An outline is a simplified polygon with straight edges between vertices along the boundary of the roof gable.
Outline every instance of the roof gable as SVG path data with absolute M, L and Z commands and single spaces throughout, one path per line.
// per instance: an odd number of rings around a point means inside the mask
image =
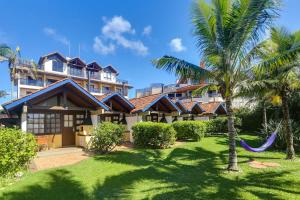
M 88 64 L 87 65 L 87 69 L 92 70 L 98 71 L 102 70 L 102 68 L 98 63 L 94 61 L 95 62 L 92 62 Z
M 113 107 L 117 108 L 117 106 L 120 110 L 122 109 L 126 110 L 128 113 L 135 108 L 133 104 L 123 96 L 116 92 L 115 93 L 111 93 L 107 94 L 97 97 L 97 99 L 104 103 L 108 106 L 110 106 L 113 111 L 114 109 Z M 109 105 L 110 102 L 113 105 Z M 119 105 L 116 105 L 117 104 Z
M 79 58 L 77 57 L 73 58 L 72 59 L 68 61 L 68 63 L 79 67 L 85 67 L 86 65 L 86 63 Z
M 58 58 L 59 60 L 63 62 L 67 62 L 67 60 L 63 55 L 58 52 L 52 52 L 54 53 L 50 53 L 41 57 L 40 58 L 38 64 L 41 64 L 45 62 L 45 60 L 50 59 Z
M 118 74 L 118 72 L 113 66 L 109 65 L 107 66 L 103 69 L 106 73 L 108 71 Z
M 211 102 L 207 103 L 202 103 L 201 105 L 202 107 L 205 111 L 205 113 L 210 114 L 217 114 L 216 111 L 218 111 L 220 108 L 225 114 L 227 113 L 226 109 L 223 105 L 222 102 Z
M 106 105 L 101 102 L 87 91 L 71 79 L 64 79 L 60 81 L 58 81 L 50 85 L 35 92 L 21 98 L 6 103 L 2 105 L 6 111 L 9 111 L 17 107 L 21 106 L 26 102 L 37 98 L 46 93 L 51 92 L 51 91 L 64 86 L 68 84 L 69 85 L 79 92 L 81 94 L 88 98 L 94 103 L 100 107 L 106 110 L 110 110 L 109 109 Z
M 130 99 L 130 101 L 135 107 L 136 108 L 131 111 L 132 113 L 145 112 L 151 110 L 152 107 L 153 109 L 153 106 L 159 103 L 164 104 L 165 107 L 169 107 L 167 109 L 171 110 L 169 111 L 174 111 L 181 112 L 181 111 L 171 99 L 166 95 L 156 94 L 158 95 L 151 95 L 139 98 Z M 158 111 L 160 111 L 159 109 Z

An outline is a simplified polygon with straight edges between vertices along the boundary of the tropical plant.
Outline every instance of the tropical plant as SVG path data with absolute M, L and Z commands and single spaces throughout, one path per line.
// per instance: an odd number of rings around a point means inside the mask
M 3 97 L 5 97 L 7 94 L 7 92 L 3 90 L 0 90 L 0 98 Z
M 0 177 L 4 177 L 6 176 L 13 175 L 19 171 L 24 169 L 30 161 L 30 160 L 34 158 L 36 154 L 37 146 L 34 136 L 32 134 L 23 132 L 19 129 L 7 128 L 0 128 Z
M 252 60 L 254 52 L 254 48 L 264 30 L 270 25 L 274 18 L 278 16 L 277 11 L 279 5 L 276 0 L 214 0 L 209 3 L 203 0 L 199 0 L 193 5 L 192 16 L 192 21 L 194 25 L 194 33 L 197 40 L 197 47 L 206 66 L 206 70 L 198 66 L 171 56 L 165 56 L 153 61 L 154 65 L 160 69 L 164 69 L 170 72 L 174 72 L 181 77 L 194 80 L 201 80 L 207 78 L 211 80 L 208 84 L 200 90 L 203 92 L 213 85 L 217 86 L 220 92 L 225 99 L 228 116 L 229 153 L 228 170 L 234 171 L 238 170 L 237 161 L 234 121 L 234 115 L 232 107 L 232 99 L 238 83 L 242 81 L 245 77 Z
M 13 98 L 14 82 L 14 81 L 17 77 L 17 66 L 19 65 L 23 65 L 19 62 L 21 61 L 20 58 L 21 56 L 19 47 L 16 48 L 16 51 L 13 51 L 10 47 L 5 44 L 0 44 L 0 63 L 3 62 L 8 62 L 8 66 L 10 74 L 11 84 L 11 98 Z M 23 73 L 28 73 L 30 76 L 31 77 L 35 79 L 36 77 L 36 68 L 37 64 L 33 61 L 32 60 L 26 62 L 26 69 L 22 68 L 18 69 Z
M 282 104 L 283 118 L 283 123 L 285 131 L 285 135 L 287 147 L 287 152 L 286 159 L 292 159 L 295 157 L 295 153 L 293 145 L 293 136 L 291 124 L 290 120 L 289 105 L 289 99 L 294 92 L 300 90 L 300 59 L 299 55 L 300 51 L 300 32 L 291 33 L 283 27 L 279 28 L 271 28 L 271 34 L 270 39 L 263 42 L 257 46 L 257 50 L 260 60 L 257 66 L 253 69 L 254 73 L 260 76 L 260 81 L 264 83 L 264 87 L 268 89 L 277 99 L 281 100 Z
M 116 146 L 120 144 L 122 140 L 124 132 L 124 126 L 122 125 L 116 124 L 109 122 L 105 122 L 98 124 L 96 128 L 93 130 L 91 139 L 89 147 L 89 149 L 98 153 L 103 153 L 101 154 L 107 153 L 113 150 Z

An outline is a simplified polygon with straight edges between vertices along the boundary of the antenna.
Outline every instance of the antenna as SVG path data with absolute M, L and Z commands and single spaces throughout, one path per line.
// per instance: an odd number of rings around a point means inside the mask
M 78 49 L 78 57 L 80 58 L 81 49 L 80 44 L 79 42 Z
M 68 51 L 69 57 L 71 57 L 70 53 L 71 51 L 71 45 L 69 41 L 68 45 L 68 49 L 69 53 Z

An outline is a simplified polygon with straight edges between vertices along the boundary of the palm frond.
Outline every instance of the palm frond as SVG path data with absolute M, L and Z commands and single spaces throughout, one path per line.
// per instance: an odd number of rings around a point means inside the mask
M 156 59 L 152 60 L 153 65 L 155 66 L 159 69 L 163 69 L 171 73 L 173 73 L 179 76 L 184 79 L 189 79 L 201 81 L 203 78 L 207 78 L 211 77 L 212 74 L 208 70 L 201 68 L 201 67 L 180 59 L 170 56 L 163 56 L 163 57 Z

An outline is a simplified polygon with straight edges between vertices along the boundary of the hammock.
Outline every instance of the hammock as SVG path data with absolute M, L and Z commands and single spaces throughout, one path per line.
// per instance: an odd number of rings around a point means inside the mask
M 263 145 L 257 148 L 254 148 L 248 145 L 245 141 L 241 139 L 240 142 L 241 145 L 245 150 L 253 152 L 262 152 L 264 151 L 272 145 L 276 138 L 281 122 L 276 129 L 267 140 Z

